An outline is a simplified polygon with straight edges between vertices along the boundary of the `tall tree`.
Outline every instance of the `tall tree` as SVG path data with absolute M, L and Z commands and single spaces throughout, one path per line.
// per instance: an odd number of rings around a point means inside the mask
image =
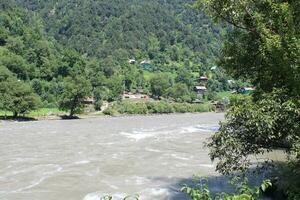
M 250 166 L 250 155 L 264 153 L 266 149 L 269 150 L 280 147 L 284 147 L 291 151 L 293 146 L 298 144 L 297 139 L 300 135 L 299 113 L 300 79 L 300 31 L 299 27 L 300 23 L 300 2 L 296 0 L 289 1 L 281 0 L 245 0 L 241 1 L 237 0 L 230 1 L 216 0 L 198 0 L 196 6 L 203 6 L 209 14 L 219 21 L 224 21 L 228 23 L 232 26 L 232 30 L 228 37 L 222 52 L 220 63 L 229 73 L 238 78 L 243 78 L 249 80 L 257 89 L 253 99 L 246 101 L 242 99 L 231 108 L 226 116 L 226 121 L 222 123 L 221 128 L 212 138 L 212 140 L 209 144 L 211 151 L 210 155 L 212 159 L 219 159 L 217 168 L 220 172 L 229 173 L 239 170 L 243 170 Z
M 59 107 L 60 109 L 65 111 L 69 111 L 70 118 L 71 117 L 72 117 L 76 114 L 78 114 L 82 112 L 84 107 L 84 101 L 90 94 L 91 96 L 91 86 L 89 82 L 85 77 L 78 75 L 70 77 L 66 77 L 64 80 L 64 86 L 63 93 L 61 96 L 59 103 Z
M 204 8 L 215 20 L 229 23 L 234 28 L 229 34 L 222 52 L 221 58 L 219 63 L 231 74 L 237 78 L 244 78 L 251 81 L 258 89 L 267 92 L 271 92 L 274 87 L 279 88 L 285 88 L 289 94 L 299 96 L 300 94 L 300 81 L 299 77 L 300 53 L 300 20 L 299 13 L 300 2 L 296 0 L 289 1 L 281 0 L 242 0 L 225 1 L 217 0 L 198 0 L 196 5 Z

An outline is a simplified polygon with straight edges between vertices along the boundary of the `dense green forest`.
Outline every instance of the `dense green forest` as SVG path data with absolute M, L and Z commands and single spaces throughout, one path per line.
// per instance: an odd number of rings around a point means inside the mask
M 65 46 L 73 48 L 82 54 L 104 59 L 111 55 L 117 61 L 127 60 L 128 58 L 145 59 L 152 59 L 160 70 L 170 70 L 161 68 L 171 67 L 175 68 L 181 62 L 191 62 L 191 64 L 204 65 L 211 64 L 219 49 L 219 42 L 222 30 L 220 27 L 213 25 L 210 19 L 201 12 L 193 10 L 188 6 L 194 1 L 190 0 L 163 1 L 159 0 L 148 1 L 134 0 L 125 0 L 110 1 L 106 0 L 98 1 L 75 1 L 19 1 L 18 2 L 29 9 L 38 12 L 44 19 L 46 31 L 60 43 Z
M 211 70 L 220 51 L 220 43 L 226 29 L 220 25 L 215 25 L 200 11 L 191 8 L 192 0 L 163 1 L 159 0 L 148 1 L 144 0 L 112 1 L 105 0 L 101 1 L 90 0 L 86 1 L 54 1 L 22 0 L 10 1 L 6 0 L 0 2 L 0 62 L 2 82 L 12 81 L 21 86 L 19 90 L 26 88 L 29 99 L 40 99 L 39 103 L 23 101 L 27 98 L 19 98 L 19 92 L 14 91 L 15 87 L 1 87 L 1 101 L 1 109 L 12 111 L 16 114 L 26 112 L 38 106 L 47 107 L 59 107 L 64 110 L 80 111 L 76 106 L 82 107 L 81 103 L 86 96 L 95 96 L 95 107 L 100 109 L 102 101 L 112 101 L 120 99 L 120 95 L 125 91 L 142 91 L 147 94 L 183 102 L 190 102 L 196 99 L 193 89 L 200 75 L 209 76 L 208 88 L 211 100 L 216 92 L 229 90 L 228 77 L 219 69 Z M 12 110 L 20 102 L 27 104 L 26 109 Z M 142 60 L 149 64 L 149 68 L 142 68 Z M 129 59 L 136 60 L 131 65 Z

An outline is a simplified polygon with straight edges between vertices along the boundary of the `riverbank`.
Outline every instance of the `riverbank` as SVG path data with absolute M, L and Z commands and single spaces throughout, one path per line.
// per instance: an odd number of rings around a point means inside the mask
M 219 113 L 214 112 L 201 112 L 195 113 L 197 112 L 189 113 L 165 113 L 157 114 L 159 113 L 147 114 L 126 114 L 110 115 L 106 115 L 102 113 L 96 113 L 98 112 L 91 114 L 86 114 L 78 115 L 76 119 L 72 119 L 75 120 L 95 119 L 115 118 L 123 118 L 142 117 L 146 117 L 165 116 L 182 116 L 186 115 L 211 114 L 217 114 Z M 56 120 L 68 121 L 70 120 L 64 119 L 63 120 L 63 116 L 55 115 L 51 116 L 42 116 L 33 118 L 29 117 L 17 117 L 19 118 L 7 117 L 6 119 L 2 116 L 0 116 L 0 122 L 22 122 L 41 121 L 54 121 L 52 120 L 58 121 Z M 224 113 L 220 113 L 219 114 L 223 114 Z
M 208 102 L 204 103 L 197 104 L 185 103 L 180 103 L 161 101 L 149 101 L 143 102 L 145 101 L 138 102 L 126 101 L 122 101 L 120 102 L 116 102 L 103 111 L 103 114 L 107 115 L 116 116 L 126 114 L 140 114 L 144 115 L 151 114 L 160 114 L 183 113 L 196 113 L 209 112 L 213 111 L 213 107 L 211 103 Z
M 110 105 L 105 107 L 102 111 L 98 111 L 87 113 L 80 114 L 74 119 L 81 119 L 103 117 L 110 117 L 142 116 L 146 116 L 168 114 L 196 113 L 204 113 L 213 112 L 213 106 L 209 103 L 198 104 L 180 103 L 172 103 L 157 101 L 159 102 L 137 102 L 124 101 L 120 102 L 115 102 Z M 34 121 L 53 120 L 57 120 L 66 119 L 67 113 L 56 108 L 41 108 L 26 115 L 20 116 L 16 118 L 12 117 L 14 115 L 10 112 L 0 111 L 0 121 Z

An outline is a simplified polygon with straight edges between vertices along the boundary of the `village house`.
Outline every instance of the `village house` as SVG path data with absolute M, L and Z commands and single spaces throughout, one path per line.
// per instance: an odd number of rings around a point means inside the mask
M 204 76 L 202 76 L 197 79 L 200 85 L 206 86 L 204 85 L 206 85 L 208 80 L 209 80 L 208 77 Z
M 136 60 L 134 59 L 129 59 L 128 63 L 129 61 L 129 64 L 135 64 L 136 62 Z
M 147 60 L 145 60 L 140 63 L 144 70 L 149 70 L 151 66 L 151 62 Z
M 147 95 L 139 93 L 134 93 L 136 94 L 129 92 L 125 92 L 122 96 L 122 98 L 123 100 L 128 99 L 135 100 L 144 99 L 148 99 L 151 98 Z
M 239 93 L 248 95 L 249 94 L 253 93 L 254 90 L 255 92 L 255 88 L 251 87 L 244 87 L 240 89 L 239 92 Z
M 204 82 L 208 81 L 208 78 L 205 76 L 201 76 L 199 79 L 199 81 L 203 81 Z
M 85 97 L 83 101 L 83 103 L 88 105 L 93 104 L 94 104 L 95 101 L 93 97 Z
M 196 91 L 198 95 L 204 95 L 204 94 L 207 90 L 206 86 L 195 86 L 195 91 Z

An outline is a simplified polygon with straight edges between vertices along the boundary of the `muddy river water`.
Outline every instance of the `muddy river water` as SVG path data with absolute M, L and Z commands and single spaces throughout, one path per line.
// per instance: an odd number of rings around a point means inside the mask
M 0 122 L 0 200 L 95 200 L 106 194 L 112 194 L 116 200 L 129 194 L 139 194 L 142 200 L 186 199 L 184 195 L 177 192 L 181 182 L 187 181 L 195 174 L 203 176 L 215 176 L 214 166 L 208 156 L 208 152 L 202 143 L 218 129 L 218 122 L 223 119 L 224 114 L 208 113 L 201 114 L 184 114 L 149 116 L 137 116 L 110 118 L 103 117 L 68 121 L 57 120 L 30 122 Z M 221 180 L 215 187 L 223 187 Z

